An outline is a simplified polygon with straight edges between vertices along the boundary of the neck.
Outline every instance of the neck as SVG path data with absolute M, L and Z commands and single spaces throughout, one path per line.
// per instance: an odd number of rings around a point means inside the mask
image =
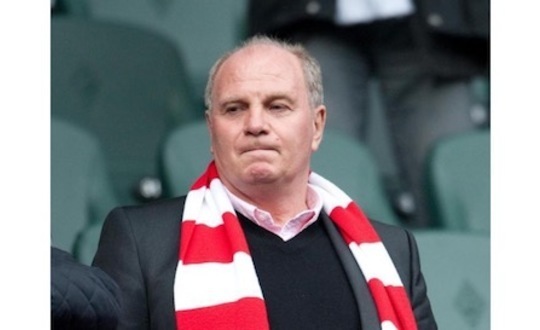
M 301 184 L 284 186 L 284 185 L 275 186 L 262 184 L 253 186 L 243 187 L 243 189 L 239 189 L 227 182 L 223 181 L 228 190 L 241 199 L 257 207 L 270 213 L 275 221 L 279 224 L 282 225 L 300 212 L 307 209 L 307 180 Z

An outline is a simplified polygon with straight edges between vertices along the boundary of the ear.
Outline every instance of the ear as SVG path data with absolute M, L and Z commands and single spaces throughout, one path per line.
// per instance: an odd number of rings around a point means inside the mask
M 313 120 L 314 128 L 314 132 L 312 144 L 312 151 L 316 151 L 322 141 L 324 129 L 326 121 L 326 107 L 323 105 L 321 105 L 314 110 L 314 122 Z
M 207 109 L 205 112 L 205 118 L 207 125 L 208 131 L 210 138 L 210 151 L 212 155 L 214 151 L 213 148 L 213 131 L 212 127 L 213 125 L 211 116 L 210 111 L 212 110 Z

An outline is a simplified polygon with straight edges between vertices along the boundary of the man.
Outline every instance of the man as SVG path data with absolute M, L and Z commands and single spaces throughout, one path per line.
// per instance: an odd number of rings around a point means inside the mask
M 436 329 L 419 264 L 416 242 L 406 230 L 367 220 L 360 209 L 339 188 L 310 170 L 310 159 L 322 140 L 326 117 L 319 66 L 302 48 L 263 37 L 255 37 L 219 60 L 211 70 L 206 93 L 207 121 L 211 137 L 212 162 L 186 196 L 149 205 L 115 209 L 106 221 L 94 263 L 110 274 L 119 284 L 123 292 L 123 309 L 119 328 L 191 329 Z

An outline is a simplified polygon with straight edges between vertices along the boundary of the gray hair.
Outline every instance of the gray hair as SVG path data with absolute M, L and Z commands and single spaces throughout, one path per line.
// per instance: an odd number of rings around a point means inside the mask
M 211 99 L 216 75 L 223 63 L 232 55 L 239 51 L 252 46 L 261 45 L 266 45 L 275 46 L 291 53 L 297 57 L 301 63 L 308 91 L 310 106 L 314 108 L 320 105 L 324 104 L 322 77 L 321 70 L 318 61 L 310 55 L 304 47 L 299 44 L 293 44 L 275 39 L 267 36 L 258 35 L 248 39 L 239 46 L 225 54 L 216 61 L 210 70 L 208 80 L 205 91 L 205 105 L 207 109 L 211 109 Z

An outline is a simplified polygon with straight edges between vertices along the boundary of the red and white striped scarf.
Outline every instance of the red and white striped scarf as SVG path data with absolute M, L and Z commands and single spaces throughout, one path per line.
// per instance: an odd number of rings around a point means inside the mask
M 236 329 L 269 329 L 267 314 L 263 297 L 256 272 L 243 231 L 218 174 L 215 164 L 211 162 L 206 171 L 194 184 L 187 196 L 182 222 L 179 257 L 174 286 L 174 297 L 177 329 L 225 330 Z M 376 306 L 382 330 L 399 329 L 409 330 L 417 328 L 410 303 L 400 278 L 389 255 L 376 232 L 359 207 L 342 191 L 329 181 L 311 171 L 309 181 L 319 193 L 323 201 L 324 210 L 336 225 L 368 282 L 368 286 Z

